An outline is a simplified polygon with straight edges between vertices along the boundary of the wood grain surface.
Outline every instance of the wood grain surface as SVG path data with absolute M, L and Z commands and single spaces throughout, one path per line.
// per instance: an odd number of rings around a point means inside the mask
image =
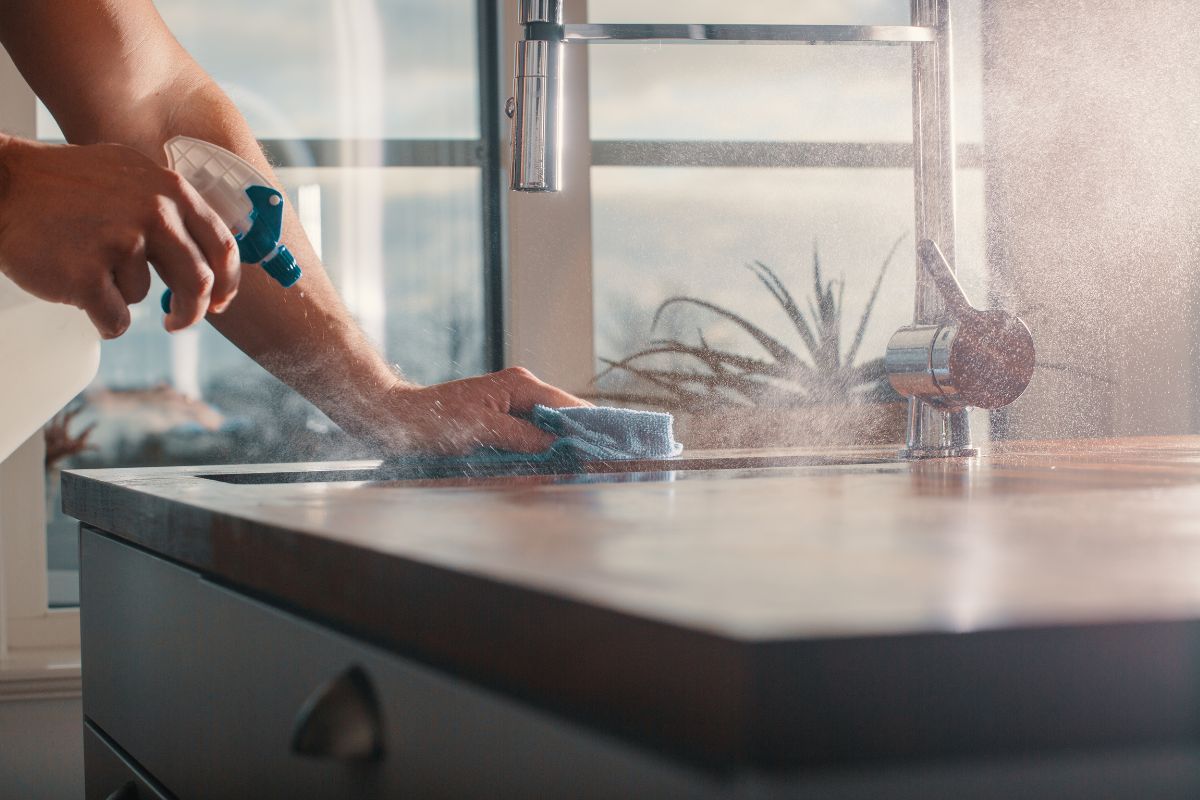
M 709 452 L 670 462 L 604 465 L 579 475 L 442 476 L 372 463 L 90 471 L 64 474 L 64 507 L 83 522 L 214 578 L 476 682 L 658 749 L 718 768 L 788 768 L 818 762 L 1107 746 L 1193 739 L 1200 730 L 1200 704 L 1194 678 L 1200 670 L 1200 437 L 1009 444 L 976 459 L 898 463 L 890 450 Z

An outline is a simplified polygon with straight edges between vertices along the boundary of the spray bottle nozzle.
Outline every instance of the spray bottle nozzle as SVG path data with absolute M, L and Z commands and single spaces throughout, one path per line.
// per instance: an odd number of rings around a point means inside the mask
M 302 273 L 293 256 L 281 242 L 284 200 L 281 193 L 268 185 L 266 180 L 250 165 L 234 154 L 215 145 L 186 137 L 175 137 L 167 143 L 168 159 L 172 167 L 197 188 L 203 198 L 212 206 L 235 234 L 242 263 L 260 265 L 268 274 L 285 288 L 292 286 L 300 279 Z M 170 313 L 171 293 L 169 289 L 162 296 L 163 313 Z
M 262 268 L 283 287 L 288 288 L 297 282 L 303 274 L 290 251 L 281 243 L 276 254 L 261 263 Z

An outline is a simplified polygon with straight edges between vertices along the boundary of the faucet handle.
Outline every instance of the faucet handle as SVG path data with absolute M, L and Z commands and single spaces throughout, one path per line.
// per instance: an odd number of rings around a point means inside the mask
M 936 243 L 930 239 L 925 239 L 919 242 L 917 249 L 919 263 L 930 277 L 942 298 L 948 315 L 953 319 L 963 319 L 979 312 L 971 303 L 944 255 Z
M 945 313 L 941 320 L 900 328 L 889 342 L 885 358 L 889 381 L 899 394 L 920 399 L 947 411 L 969 407 L 996 409 L 1011 403 L 1021 395 L 1032 378 L 1035 362 L 1035 351 L 1032 335 L 1023 321 L 1011 313 L 997 309 L 978 309 L 971 304 L 941 251 L 933 241 L 926 239 L 917 244 L 918 261 L 930 277 L 944 301 Z

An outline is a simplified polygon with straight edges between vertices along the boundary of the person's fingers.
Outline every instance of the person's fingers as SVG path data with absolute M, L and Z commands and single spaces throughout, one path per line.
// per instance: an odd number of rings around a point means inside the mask
M 109 275 L 97 282 L 89 292 L 81 307 L 88 315 L 92 323 L 103 338 L 110 339 L 118 337 L 128 329 L 131 319 L 129 310 L 122 295 Z
M 149 266 L 143 253 L 139 252 L 118 263 L 113 270 L 114 283 L 127 305 L 136 304 L 145 298 L 149 292 L 151 285 L 151 278 Z
M 529 412 L 536 404 L 552 408 L 573 407 L 589 407 L 591 404 L 549 384 L 540 381 L 528 370 L 522 367 L 511 367 L 499 373 L 499 379 L 504 382 L 509 392 L 512 410 L 521 413 Z
M 164 209 L 163 214 L 147 244 L 147 257 L 172 292 L 171 308 L 164 321 L 164 327 L 171 332 L 181 330 L 201 320 L 208 311 L 215 277 L 196 245 L 188 234 L 181 220 L 171 209 Z
M 476 435 L 476 444 L 516 452 L 533 454 L 543 452 L 553 444 L 555 437 L 551 434 L 538 428 L 531 423 L 501 412 L 491 412 L 480 418 L 481 429 Z
M 186 230 L 196 243 L 214 276 L 210 310 L 215 313 L 221 313 L 227 308 L 237 293 L 240 279 L 241 262 L 236 241 L 232 233 L 216 213 L 185 180 L 182 185 L 184 201 L 182 211 Z

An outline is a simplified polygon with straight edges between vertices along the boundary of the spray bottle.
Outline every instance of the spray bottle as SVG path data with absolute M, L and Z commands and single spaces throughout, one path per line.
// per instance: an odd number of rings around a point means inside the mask
M 4 460 L 91 382 L 99 366 L 100 338 L 86 314 L 77 308 L 41 300 L 25 292 L 4 276 L 0 274 L 0 362 L 6 375 L 13 381 L 0 404 L 0 460 Z
M 20 377 L 20 389 L 7 395 L 0 410 L 0 461 L 6 458 L 90 383 L 99 369 L 100 339 L 84 311 L 72 307 L 43 301 L 22 290 L 0 274 L 0 363 L 7 374 Z M 166 143 L 169 165 L 187 179 L 234 233 L 242 262 L 259 265 L 286 288 L 300 279 L 301 272 L 289 250 L 279 242 L 282 229 L 283 197 L 250 164 L 222 148 L 194 138 L 178 136 Z M 163 311 L 170 312 L 170 290 L 162 298 Z
M 290 287 L 300 279 L 301 271 L 290 251 L 280 242 L 283 214 L 283 196 L 251 165 L 236 155 L 216 145 L 187 136 L 176 136 L 165 143 L 169 166 L 186 179 L 231 230 L 237 242 L 242 263 L 259 265 L 283 287 Z M 163 294 L 161 303 L 164 313 L 170 313 L 171 293 L 169 289 Z

